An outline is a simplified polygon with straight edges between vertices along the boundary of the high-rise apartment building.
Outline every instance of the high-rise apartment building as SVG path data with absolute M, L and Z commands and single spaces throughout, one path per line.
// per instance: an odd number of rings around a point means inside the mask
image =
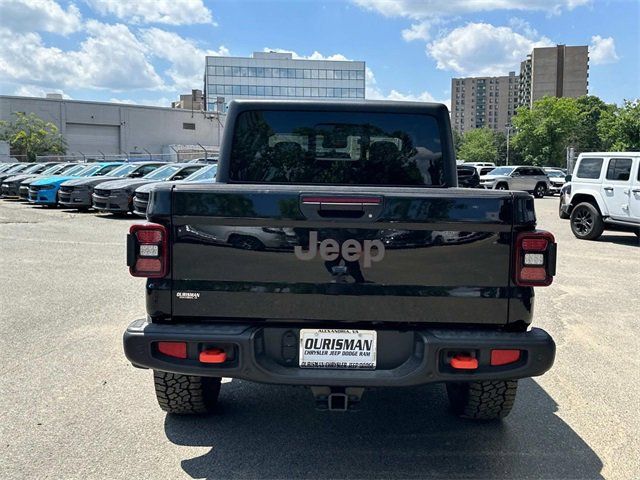
M 566 97 L 579 97 L 588 93 L 588 46 L 558 46 L 552 47 L 535 48 L 521 64 L 520 75 L 516 77 L 515 72 L 510 72 L 508 76 L 486 77 L 452 78 L 451 118 L 453 128 L 461 133 L 474 128 L 488 127 L 496 131 L 505 131 L 518 106 L 530 106 L 537 100 L 545 96 Z
M 521 64 L 520 78 L 519 105 L 530 106 L 537 100 L 545 96 L 564 97 L 579 97 L 588 93 L 588 46 L 571 46 L 560 45 L 553 47 L 535 48 Z
M 518 103 L 519 77 L 513 72 L 509 72 L 509 76 L 489 77 L 452 78 L 451 118 L 452 126 L 456 131 L 462 133 L 471 129 L 487 127 L 495 131 L 504 131 L 506 125 L 510 123 Z
M 262 52 L 254 52 L 252 57 L 206 57 L 204 85 L 207 110 L 223 110 L 233 98 L 262 98 L 332 100 L 362 100 L 365 96 L 365 61 L 344 61 L 293 59 L 291 53 Z

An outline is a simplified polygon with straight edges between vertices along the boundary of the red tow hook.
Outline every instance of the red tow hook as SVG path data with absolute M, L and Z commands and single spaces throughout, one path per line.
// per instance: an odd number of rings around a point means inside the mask
M 226 352 L 224 350 L 217 348 L 212 348 L 201 351 L 199 356 L 199 360 L 201 363 L 220 364 L 225 362 L 227 358 Z
M 467 355 L 458 354 L 451 358 L 451 367 L 455 369 L 459 369 L 472 370 L 478 368 L 478 361 L 477 359 Z

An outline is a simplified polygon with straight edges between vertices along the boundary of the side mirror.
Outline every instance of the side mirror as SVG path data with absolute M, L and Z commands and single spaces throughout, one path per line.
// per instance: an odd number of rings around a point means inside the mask
M 514 171 L 511 175 L 512 177 L 516 177 L 520 176 L 520 173 L 516 171 Z
M 565 182 L 570 182 L 572 178 L 572 176 L 573 175 L 569 174 L 565 176 Z
M 128 175 L 129 178 L 138 178 L 142 176 L 141 172 L 139 170 Z

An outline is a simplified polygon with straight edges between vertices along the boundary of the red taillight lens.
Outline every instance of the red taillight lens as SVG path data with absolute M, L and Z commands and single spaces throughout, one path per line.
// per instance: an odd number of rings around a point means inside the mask
M 162 271 L 162 262 L 158 259 L 140 258 L 136 260 L 135 269 L 137 273 L 143 276 L 148 276 L 145 274 L 153 274 L 158 273 Z
M 166 228 L 162 225 L 156 224 L 138 224 L 131 226 L 128 238 L 127 251 L 127 263 L 130 269 L 131 275 L 139 277 L 156 278 L 161 278 L 167 275 L 168 271 L 168 236 Z
M 520 350 L 492 350 L 490 364 L 493 366 L 498 366 L 505 365 L 517 362 L 520 358 L 521 353 Z
M 187 344 L 184 342 L 166 342 L 162 341 L 157 343 L 157 347 L 159 352 L 165 355 L 170 356 L 175 358 L 186 359 L 187 357 Z
M 515 248 L 514 269 L 515 283 L 520 286 L 547 286 L 551 284 L 555 275 L 556 261 L 556 245 L 554 237 L 551 233 L 544 231 L 534 231 L 532 232 L 523 232 L 517 235 Z
M 520 272 L 520 278 L 525 281 L 533 281 L 538 282 L 546 280 L 547 274 L 545 267 L 523 267 Z
M 162 232 L 158 230 L 152 229 L 154 230 L 140 230 L 136 231 L 136 235 L 138 242 L 145 244 L 151 244 L 158 243 L 162 241 Z
M 548 245 L 548 242 L 546 238 L 522 238 L 522 249 L 526 251 L 533 252 L 545 251 Z

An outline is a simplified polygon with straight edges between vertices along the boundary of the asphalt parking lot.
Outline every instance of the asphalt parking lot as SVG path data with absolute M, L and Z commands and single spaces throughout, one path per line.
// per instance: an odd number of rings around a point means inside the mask
M 551 332 L 558 345 L 556 364 L 545 376 L 521 382 L 514 412 L 503 423 L 474 423 L 457 419 L 448 410 L 444 388 L 440 385 L 366 392 L 360 412 L 341 414 L 315 411 L 310 392 L 302 388 L 257 385 L 238 381 L 223 384 L 219 415 L 182 418 L 167 416 L 156 405 L 150 372 L 132 368 L 122 354 L 121 335 L 128 322 L 144 315 L 143 280 L 130 277 L 126 269 L 124 237 L 132 219 L 38 208 L 0 200 L 0 478 L 290 478 L 640 478 L 640 381 L 639 329 L 640 249 L 636 236 L 624 233 L 606 234 L 597 242 L 578 241 L 570 232 L 568 223 L 557 218 L 556 197 L 535 200 L 540 227 L 554 232 L 559 244 L 558 276 L 552 287 L 537 289 L 535 324 Z

